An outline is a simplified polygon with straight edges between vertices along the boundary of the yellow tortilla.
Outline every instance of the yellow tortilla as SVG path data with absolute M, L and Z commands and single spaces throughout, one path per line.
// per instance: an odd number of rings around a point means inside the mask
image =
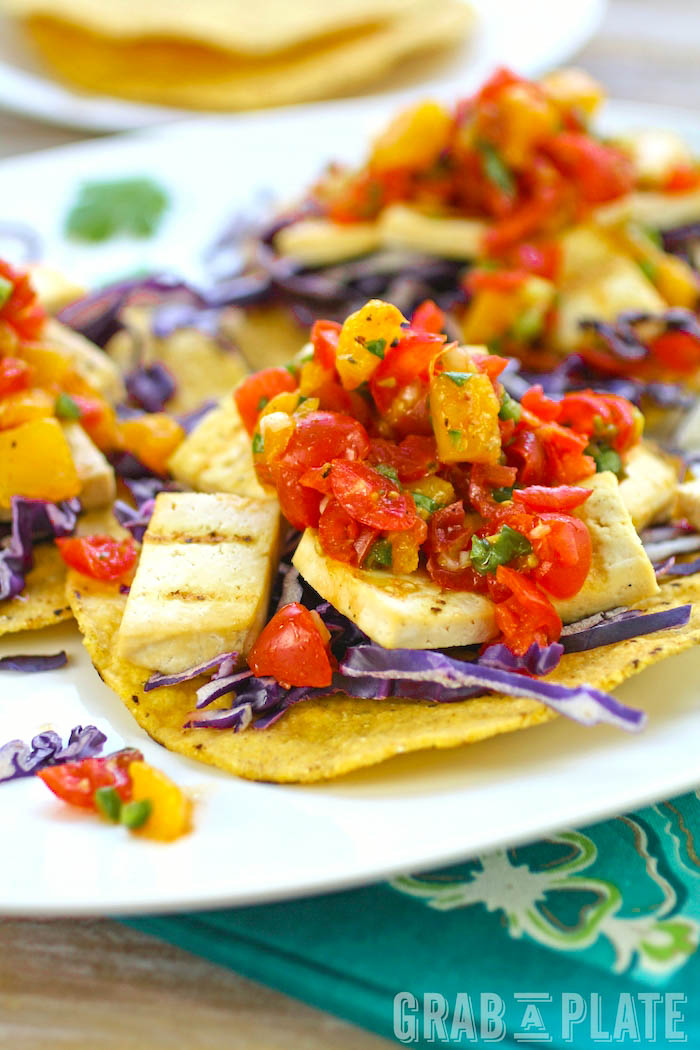
M 24 592 L 13 599 L 0 602 L 0 635 L 27 630 L 36 630 L 72 618 L 72 612 L 65 595 L 66 573 L 65 566 L 55 545 L 47 542 L 39 545 L 34 549 L 35 567 L 27 574 Z
M 216 766 L 247 779 L 281 782 L 313 782 L 332 778 L 406 752 L 430 748 L 449 748 L 545 722 L 556 716 L 552 711 L 533 700 L 489 695 L 448 705 L 397 699 L 376 701 L 337 696 L 300 703 L 269 729 L 234 731 L 181 728 L 195 705 L 195 683 L 143 692 L 144 670 L 116 658 L 114 643 L 126 599 L 115 589 L 102 586 L 70 572 L 67 593 L 87 649 L 101 677 L 119 695 L 140 725 L 156 740 L 172 750 Z M 566 655 L 548 681 L 570 684 L 585 682 L 608 691 L 648 665 L 700 642 L 700 605 L 696 606 L 688 627 L 641 637 L 581 654 Z M 660 595 L 641 604 L 645 610 L 652 611 L 700 600 L 700 575 L 663 584 Z M 231 703 L 224 698 L 216 704 L 224 707 Z
M 472 13 L 463 0 L 420 0 L 395 19 L 347 29 L 319 39 L 302 41 L 286 50 L 257 56 L 226 49 L 226 41 L 216 38 L 209 43 L 173 38 L 173 34 L 145 36 L 125 40 L 77 26 L 71 8 L 65 8 L 60 16 L 30 15 L 23 25 L 43 60 L 61 79 L 95 93 L 193 109 L 222 110 L 254 108 L 297 103 L 357 90 L 383 77 L 409 55 L 454 45 L 462 39 L 472 23 Z M 289 8 L 305 6 L 289 2 Z
M 198 0 L 197 4 L 182 0 L 107 0 L 4 0 L 5 10 L 18 17 L 41 16 L 63 19 L 92 32 L 123 40 L 132 40 L 144 37 L 163 37 L 196 42 L 246 54 L 271 53 L 331 34 L 365 27 L 378 21 L 399 17 L 418 5 L 420 0 L 328 0 L 261 0 L 254 4 L 239 0 Z

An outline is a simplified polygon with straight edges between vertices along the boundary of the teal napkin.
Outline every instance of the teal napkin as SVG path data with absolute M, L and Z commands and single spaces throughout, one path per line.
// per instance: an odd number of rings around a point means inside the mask
M 529 846 L 494 853 L 434 872 L 403 876 L 361 889 L 284 903 L 177 916 L 128 920 L 130 924 L 406 1045 L 422 1048 L 487 1045 L 593 1048 L 611 1042 L 669 1047 L 682 1042 L 700 1048 L 700 803 L 696 792 L 579 830 L 566 830 Z

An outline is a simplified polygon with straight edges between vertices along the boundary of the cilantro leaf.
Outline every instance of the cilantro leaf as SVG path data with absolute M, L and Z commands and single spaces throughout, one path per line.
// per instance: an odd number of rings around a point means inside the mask
M 73 239 L 97 243 L 121 234 L 137 237 L 147 237 L 153 235 L 168 204 L 168 194 L 152 180 L 144 177 L 116 180 L 96 181 L 83 184 L 77 198 L 66 219 L 66 233 Z

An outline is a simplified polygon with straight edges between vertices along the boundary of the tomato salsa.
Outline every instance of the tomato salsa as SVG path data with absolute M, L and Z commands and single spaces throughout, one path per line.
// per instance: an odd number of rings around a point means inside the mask
M 250 436 L 259 480 L 276 488 L 283 514 L 296 529 L 315 528 L 325 554 L 355 567 L 404 574 L 423 570 L 442 588 L 475 592 L 492 598 L 502 639 L 515 653 L 558 639 L 562 624 L 551 600 L 573 597 L 581 589 L 591 566 L 591 538 L 577 511 L 590 495 L 584 481 L 598 470 L 621 471 L 622 457 L 640 439 L 643 423 L 639 410 L 621 397 L 584 390 L 554 401 L 535 385 L 518 402 L 509 395 L 499 378 L 509 362 L 482 349 L 446 342 L 439 310 L 431 303 L 422 304 L 409 324 L 395 306 L 373 299 L 340 325 L 322 320 L 313 327 L 311 344 L 290 369 L 269 369 L 245 379 L 234 396 Z M 297 614 L 269 625 L 285 643 L 302 634 L 311 660 L 329 680 L 329 668 L 308 636 L 313 626 Z

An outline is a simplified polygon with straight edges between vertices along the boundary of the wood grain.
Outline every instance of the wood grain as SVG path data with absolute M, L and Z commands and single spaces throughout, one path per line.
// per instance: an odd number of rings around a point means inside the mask
M 0 1046 L 23 1050 L 72 1050 L 79 1046 L 94 1046 L 104 1050 L 225 1050 L 386 1050 L 393 1045 L 189 954 L 109 921 L 36 922 L 0 919 Z M 700 5 L 694 0 L 612 0 L 600 32 L 574 60 L 606 84 L 610 96 L 700 108 L 700 65 L 697 46 L 700 39 Z M 0 158 L 87 138 L 78 132 L 48 127 L 0 113 Z

